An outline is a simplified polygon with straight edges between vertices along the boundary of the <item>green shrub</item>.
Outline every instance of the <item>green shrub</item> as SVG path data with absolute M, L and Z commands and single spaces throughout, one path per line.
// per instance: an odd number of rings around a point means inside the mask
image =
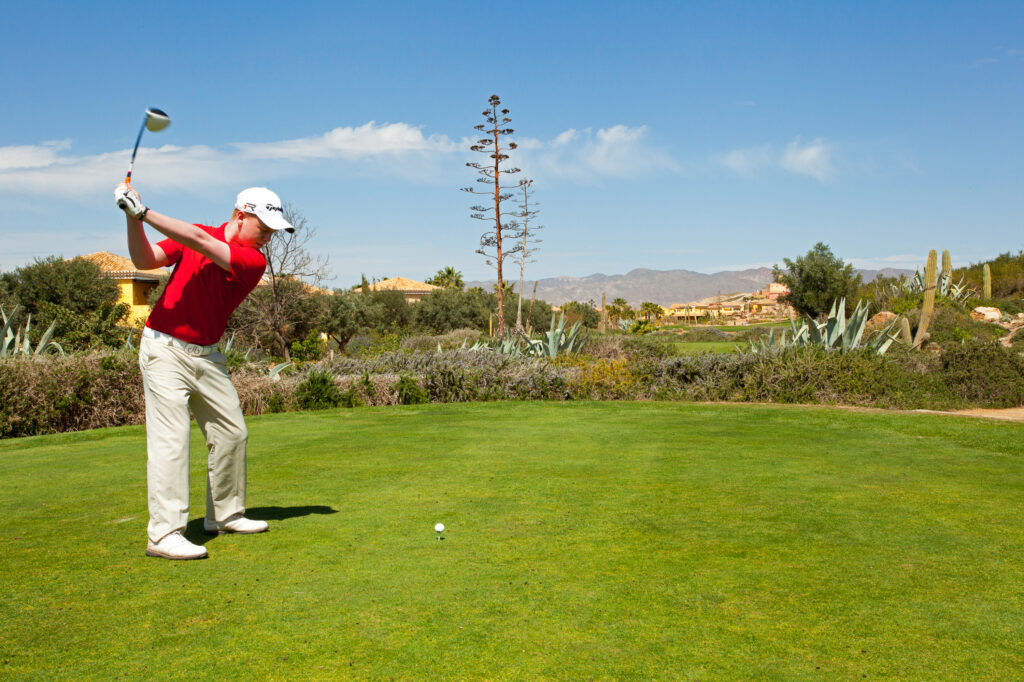
M 322 339 L 319 330 L 310 330 L 307 336 L 304 340 L 297 340 L 292 342 L 290 349 L 291 356 L 294 360 L 303 361 L 316 361 L 323 358 L 327 349 L 327 343 Z
M 286 411 L 286 403 L 283 396 L 278 393 L 272 393 L 267 401 L 266 411 L 269 413 L 280 413 Z
M 703 327 L 699 328 L 694 328 L 687 330 L 681 339 L 687 342 L 715 342 L 726 341 L 735 339 L 735 335 L 712 327 Z
M 401 345 L 402 337 L 399 333 L 393 332 L 386 332 L 376 336 L 371 343 L 363 346 L 359 348 L 358 353 L 361 356 L 371 356 L 398 351 Z
M 439 347 L 443 350 L 454 350 L 466 346 L 470 346 L 481 338 L 481 332 L 474 329 L 456 329 L 439 335 L 419 335 L 407 337 L 401 340 L 400 347 L 403 350 L 424 352 L 429 351 L 435 351 Z
M 305 380 L 297 385 L 295 390 L 296 402 L 300 409 L 309 410 L 324 409 L 336 407 L 343 401 L 342 393 L 335 382 L 334 375 L 329 372 L 318 370 L 313 370 L 307 376 Z
M 966 310 L 947 301 L 936 301 L 932 319 L 929 325 L 928 330 L 930 341 L 943 345 L 950 343 L 960 343 L 967 340 L 994 340 L 1005 334 L 1005 330 L 997 325 L 973 320 Z M 913 311 L 906 316 L 915 329 L 920 315 L 920 311 Z
M 353 408 L 361 406 L 365 404 L 360 394 L 359 387 L 354 385 L 339 393 L 339 398 L 338 405 L 348 408 Z
M 962 399 L 965 404 L 994 408 L 1016 407 L 1024 404 L 1024 358 L 1014 349 L 1005 348 L 996 342 L 972 340 L 960 345 L 953 345 L 943 350 L 941 357 L 941 375 L 950 393 Z
M 637 335 L 649 334 L 657 330 L 657 327 L 651 322 L 641 320 L 635 322 L 627 329 L 627 333 Z
M 137 355 L 131 351 L 102 354 L 82 354 L 63 356 L 17 357 L 0 360 L 0 438 L 14 437 L 144 423 L 144 395 Z
M 429 402 L 429 395 L 426 389 L 420 386 L 416 379 L 407 374 L 403 374 L 395 386 L 400 403 L 404 405 L 421 404 Z

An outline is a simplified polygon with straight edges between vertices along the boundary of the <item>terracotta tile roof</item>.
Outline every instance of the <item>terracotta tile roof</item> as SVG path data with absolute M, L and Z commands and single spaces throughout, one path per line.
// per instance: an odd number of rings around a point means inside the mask
M 427 292 L 442 288 L 436 286 L 402 277 L 394 277 L 369 285 L 369 290 L 373 291 L 392 290 L 396 290 L 408 293 L 411 292 Z M 362 291 L 362 286 L 357 289 Z
M 305 292 L 311 294 L 334 295 L 334 291 L 320 287 L 315 286 L 302 281 L 298 280 Z M 270 275 L 264 274 L 256 285 L 259 287 L 269 286 L 271 282 Z
M 154 280 L 162 276 L 166 276 L 170 274 L 166 269 L 160 268 L 149 270 L 137 270 L 131 260 L 106 251 L 82 255 L 81 258 L 94 262 L 99 266 L 102 275 L 110 278 Z

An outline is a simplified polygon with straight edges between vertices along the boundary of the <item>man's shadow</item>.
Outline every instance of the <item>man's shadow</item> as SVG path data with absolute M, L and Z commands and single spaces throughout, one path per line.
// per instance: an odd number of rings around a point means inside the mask
M 283 507 L 277 506 L 252 507 L 247 509 L 245 513 L 246 517 L 258 520 L 275 521 L 314 514 L 324 515 L 337 513 L 337 510 L 325 505 L 310 505 L 306 506 Z M 184 535 L 191 543 L 203 545 L 217 536 L 205 534 L 202 517 L 188 521 Z

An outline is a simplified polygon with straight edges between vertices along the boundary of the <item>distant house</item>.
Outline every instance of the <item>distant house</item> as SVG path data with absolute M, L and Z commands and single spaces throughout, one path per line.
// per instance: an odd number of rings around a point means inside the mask
M 402 277 L 394 277 L 368 285 L 369 291 L 380 291 L 393 290 L 400 291 L 403 295 L 407 303 L 413 303 L 418 301 L 431 292 L 438 289 L 443 288 L 437 286 L 417 281 Z M 355 291 L 362 293 L 362 287 L 357 287 Z
M 789 293 L 788 287 L 782 283 L 773 282 L 768 284 L 765 288 L 755 293 L 754 296 L 758 298 L 765 299 L 776 300 L 781 296 Z
M 132 322 L 141 324 L 149 316 L 150 308 L 148 301 L 150 294 L 159 284 L 160 278 L 168 276 L 169 272 L 162 268 L 150 270 L 138 270 L 129 259 L 105 251 L 88 254 L 81 257 L 94 263 L 99 267 L 101 277 L 115 280 L 119 286 L 120 294 L 119 301 L 130 304 Z
M 691 302 L 689 303 L 679 303 L 670 305 L 667 311 L 667 317 L 676 320 L 690 320 L 695 321 L 708 315 L 708 305 L 698 302 Z

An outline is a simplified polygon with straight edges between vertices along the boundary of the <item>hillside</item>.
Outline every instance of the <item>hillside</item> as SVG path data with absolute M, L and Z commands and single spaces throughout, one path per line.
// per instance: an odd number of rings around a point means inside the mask
M 773 280 L 771 268 L 758 268 L 739 271 L 725 271 L 709 274 L 686 270 L 661 271 L 640 268 L 621 275 L 594 274 L 582 277 L 556 277 L 537 280 L 537 297 L 556 305 L 572 300 L 600 304 L 602 294 L 606 295 L 608 301 L 621 297 L 634 307 L 647 300 L 665 306 L 736 292 L 754 292 L 763 288 Z M 864 281 L 870 281 L 880 274 L 886 276 L 896 276 L 913 272 L 888 268 L 883 270 L 858 270 Z M 489 290 L 493 287 L 493 281 L 466 282 L 467 287 L 479 286 Z M 533 280 L 527 280 L 525 290 L 527 297 L 532 293 Z

